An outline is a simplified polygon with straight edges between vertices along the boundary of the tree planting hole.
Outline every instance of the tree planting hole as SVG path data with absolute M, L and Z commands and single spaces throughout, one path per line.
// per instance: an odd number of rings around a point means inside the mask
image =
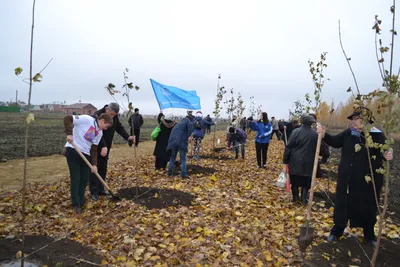
M 124 188 L 119 191 L 119 196 L 126 199 L 131 200 L 135 203 L 142 205 L 149 209 L 159 209 L 174 206 L 191 206 L 194 204 L 192 203 L 197 197 L 188 193 L 172 189 L 165 189 L 145 187 L 132 187 L 130 188 Z
M 214 168 L 199 166 L 197 165 L 187 164 L 186 169 L 187 169 L 187 173 L 188 175 L 205 174 L 212 174 L 216 171 Z M 177 174 L 181 170 L 180 166 L 176 166 L 174 170 L 174 173 Z
M 12 261 L 0 262 L 0 266 L 5 267 L 19 267 L 21 266 L 21 262 L 19 260 L 17 261 Z M 32 262 L 25 260 L 24 263 L 24 267 L 39 267 L 44 266 L 41 263 L 37 262 Z
M 25 255 L 28 255 L 33 252 L 46 245 L 50 244 L 49 246 L 26 258 L 24 262 L 24 267 L 40 267 L 44 265 L 51 266 L 60 266 L 65 267 L 69 266 L 92 267 L 93 265 L 83 262 L 77 263 L 76 257 L 96 264 L 101 264 L 101 258 L 94 250 L 79 243 L 68 239 L 63 239 L 54 243 L 54 239 L 47 236 L 25 236 Z M 21 239 L 16 237 L 10 238 L 0 239 L 0 266 L 11 267 L 19 267 L 21 264 L 20 260 L 16 260 L 16 255 L 21 249 Z

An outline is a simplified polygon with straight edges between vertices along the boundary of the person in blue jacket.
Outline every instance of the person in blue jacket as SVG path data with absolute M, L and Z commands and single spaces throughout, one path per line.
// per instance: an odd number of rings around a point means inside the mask
M 248 120 L 252 123 L 250 125 L 252 130 L 256 132 L 255 145 L 256 143 L 256 152 L 258 168 L 266 168 L 268 148 L 271 136 L 273 131 L 271 122 L 269 121 L 267 112 L 262 112 L 262 113 L 258 122 L 253 122 L 253 118 L 251 116 Z
M 193 158 L 197 160 L 201 159 L 198 155 L 200 148 L 203 137 L 204 139 L 206 125 L 207 126 L 211 126 L 216 124 L 214 122 L 210 122 L 205 119 L 203 119 L 203 115 L 201 111 L 197 111 L 195 115 L 194 123 L 193 142 L 194 140 L 193 154 Z
M 171 157 L 169 163 L 168 172 L 168 176 L 173 176 L 173 170 L 175 162 L 178 152 L 179 152 L 181 164 L 181 175 L 182 179 L 188 179 L 186 169 L 186 156 L 188 149 L 188 140 L 193 132 L 194 128 L 194 122 L 193 124 L 194 117 L 191 110 L 187 112 L 188 115 L 184 118 L 172 129 L 168 142 L 167 151 L 171 150 Z

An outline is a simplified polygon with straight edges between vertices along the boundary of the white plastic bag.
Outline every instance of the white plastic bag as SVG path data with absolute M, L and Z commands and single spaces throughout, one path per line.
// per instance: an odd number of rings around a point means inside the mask
M 280 174 L 277 180 L 276 186 L 283 188 L 287 187 L 286 186 L 286 181 L 287 177 L 285 169 L 280 173 Z

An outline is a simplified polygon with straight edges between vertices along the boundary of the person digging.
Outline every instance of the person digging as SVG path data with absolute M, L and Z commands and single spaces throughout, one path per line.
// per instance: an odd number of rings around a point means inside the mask
M 77 116 L 73 115 L 68 115 L 64 117 L 64 131 L 67 135 L 67 142 L 65 146 L 64 154 L 67 160 L 70 173 L 70 191 L 72 206 L 75 213 L 80 213 L 85 203 L 85 193 L 90 174 L 90 168 L 82 158 L 74 146 L 82 152 L 84 157 L 88 160 L 91 158 L 92 166 L 92 173 L 97 173 L 98 167 L 98 161 L 97 148 L 103 135 L 103 131 L 112 126 L 113 121 L 111 115 L 104 113 L 96 118 L 86 115 Z

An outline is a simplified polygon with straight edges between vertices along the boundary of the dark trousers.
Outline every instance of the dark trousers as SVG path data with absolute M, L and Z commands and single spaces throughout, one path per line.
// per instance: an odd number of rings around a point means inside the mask
M 138 146 L 139 142 L 140 134 L 140 128 L 134 128 L 133 134 L 134 134 L 136 140 L 135 141 L 135 146 Z
M 280 140 L 280 134 L 279 130 L 273 130 L 273 132 L 271 136 L 271 140 L 273 138 L 274 134 L 276 135 L 278 140 Z
M 178 152 L 179 152 L 181 164 L 181 175 L 182 177 L 186 177 L 187 174 L 186 169 L 186 151 L 177 147 L 175 147 L 171 149 L 171 157 L 169 163 L 169 171 L 170 169 L 171 173 L 174 168 L 176 159 Z
M 269 143 L 260 143 L 256 142 L 256 151 L 257 163 L 259 167 L 266 165 L 267 161 L 267 156 Z M 262 160 L 262 164 L 261 166 L 261 162 Z
M 364 226 L 363 229 L 364 235 L 364 239 L 367 241 L 375 241 L 376 239 L 374 231 L 374 225 L 370 226 Z M 331 235 L 333 235 L 337 237 L 341 237 L 343 235 L 345 228 L 344 226 L 340 226 L 334 225 L 332 229 L 331 230 Z
M 163 159 L 165 158 L 156 157 L 155 164 L 155 168 L 156 170 L 165 169 L 168 162 L 168 160 Z
M 234 140 L 233 145 L 235 148 L 235 158 L 238 158 L 239 148 L 240 146 L 241 150 L 242 159 L 246 158 L 245 157 L 245 143 L 240 143 L 236 141 L 235 142 Z
M 67 163 L 69 168 L 70 174 L 70 195 L 73 208 L 74 207 L 82 207 L 85 203 L 85 193 L 86 187 L 88 183 L 90 173 L 90 169 L 77 152 L 72 148 L 66 147 L 66 153 Z M 90 157 L 84 154 L 88 160 Z
M 91 173 L 90 175 L 89 182 L 89 186 L 91 195 L 98 195 L 99 193 L 104 191 L 104 187 L 103 185 L 100 181 L 95 174 Z M 103 178 L 104 181 L 106 181 L 107 167 L 108 163 L 108 159 L 107 157 L 103 157 L 100 155 L 98 155 L 98 171 L 99 175 Z

